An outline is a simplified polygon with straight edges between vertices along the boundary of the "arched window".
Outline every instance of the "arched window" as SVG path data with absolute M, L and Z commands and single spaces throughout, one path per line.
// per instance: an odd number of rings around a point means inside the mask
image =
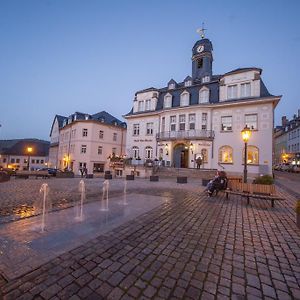
M 152 159 L 153 155 L 153 148 L 151 146 L 147 146 L 146 148 L 145 146 L 145 158 L 148 159 Z
M 250 144 L 247 148 L 247 164 L 252 164 L 256 165 L 259 164 L 259 150 L 256 146 L 252 146 Z M 242 161 L 244 164 L 244 149 L 243 152 L 243 161 Z
M 223 146 L 219 148 L 219 162 L 222 163 L 233 163 L 233 151 L 232 147 L 228 146 Z
M 168 94 L 165 95 L 164 100 L 164 108 L 168 108 L 172 107 L 172 95 L 168 93 Z
M 199 91 L 199 103 L 205 103 L 209 102 L 209 89 L 205 87 L 203 88 Z
M 187 106 L 189 105 L 190 95 L 187 91 L 184 91 L 180 96 L 180 106 Z
M 137 146 L 133 146 L 132 149 L 132 158 L 135 159 L 139 158 L 139 148 Z
M 208 153 L 207 149 L 203 149 L 205 148 L 201 149 L 201 152 L 202 160 L 205 164 L 206 163 L 208 162 Z

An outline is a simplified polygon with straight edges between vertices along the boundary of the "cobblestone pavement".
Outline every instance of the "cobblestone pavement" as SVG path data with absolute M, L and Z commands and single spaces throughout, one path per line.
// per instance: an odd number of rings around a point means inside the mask
M 296 199 L 280 190 L 286 201 L 275 204 L 275 208 L 271 208 L 270 203 L 262 200 L 253 201 L 247 206 L 246 201 L 233 196 L 227 201 L 223 195 L 213 198 L 208 198 L 196 188 L 179 192 L 169 184 L 165 189 L 145 189 L 146 184 L 139 183 L 144 189 L 139 192 L 173 195 L 173 200 L 90 241 L 81 246 L 54 259 L 48 263 L 18 279 L 7 282 L 2 278 L 0 284 L 4 299 L 201 299 L 300 299 L 300 230 L 296 227 L 293 207 Z

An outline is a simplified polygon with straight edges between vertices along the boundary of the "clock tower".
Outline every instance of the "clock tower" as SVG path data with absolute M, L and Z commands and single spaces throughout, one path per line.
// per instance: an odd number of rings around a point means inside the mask
M 211 80 L 212 74 L 212 64 L 213 60 L 212 51 L 213 49 L 212 44 L 209 39 L 203 38 L 202 39 L 196 42 L 192 50 L 192 76 L 193 80 L 200 80 L 203 82 L 208 82 Z

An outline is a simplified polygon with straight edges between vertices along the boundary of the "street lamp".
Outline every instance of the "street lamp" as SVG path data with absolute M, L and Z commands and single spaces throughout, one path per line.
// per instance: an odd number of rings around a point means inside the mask
M 32 147 L 27 147 L 28 158 L 27 163 L 27 169 L 29 172 L 30 160 L 30 154 L 32 153 L 33 149 Z
M 245 144 L 244 153 L 244 183 L 247 183 L 247 143 L 251 135 L 251 131 L 250 128 L 247 127 L 247 124 L 244 129 L 241 131 L 242 137 L 243 140 Z

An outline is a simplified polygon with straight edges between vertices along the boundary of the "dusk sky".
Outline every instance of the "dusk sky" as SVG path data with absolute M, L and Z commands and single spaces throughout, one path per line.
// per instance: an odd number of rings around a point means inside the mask
M 104 110 L 121 119 L 131 109 L 135 92 L 148 87 L 164 87 L 171 78 L 179 82 L 191 73 L 191 51 L 195 42 L 200 38 L 196 31 L 204 21 L 207 30 L 206 36 L 212 41 L 214 49 L 213 74 L 222 74 L 238 67 L 258 67 L 263 69 L 262 77 L 271 94 L 284 96 L 275 111 L 276 125 L 280 124 L 281 116 L 285 115 L 290 119 L 300 108 L 300 1 L 296 0 L 277 1 L 273 0 L 231 1 L 173 0 L 139 1 L 63 0 L 0 0 L 0 125 L 0 139 L 27 138 L 38 138 L 48 140 L 53 119 L 56 114 L 67 116 L 77 111 L 93 114 Z

